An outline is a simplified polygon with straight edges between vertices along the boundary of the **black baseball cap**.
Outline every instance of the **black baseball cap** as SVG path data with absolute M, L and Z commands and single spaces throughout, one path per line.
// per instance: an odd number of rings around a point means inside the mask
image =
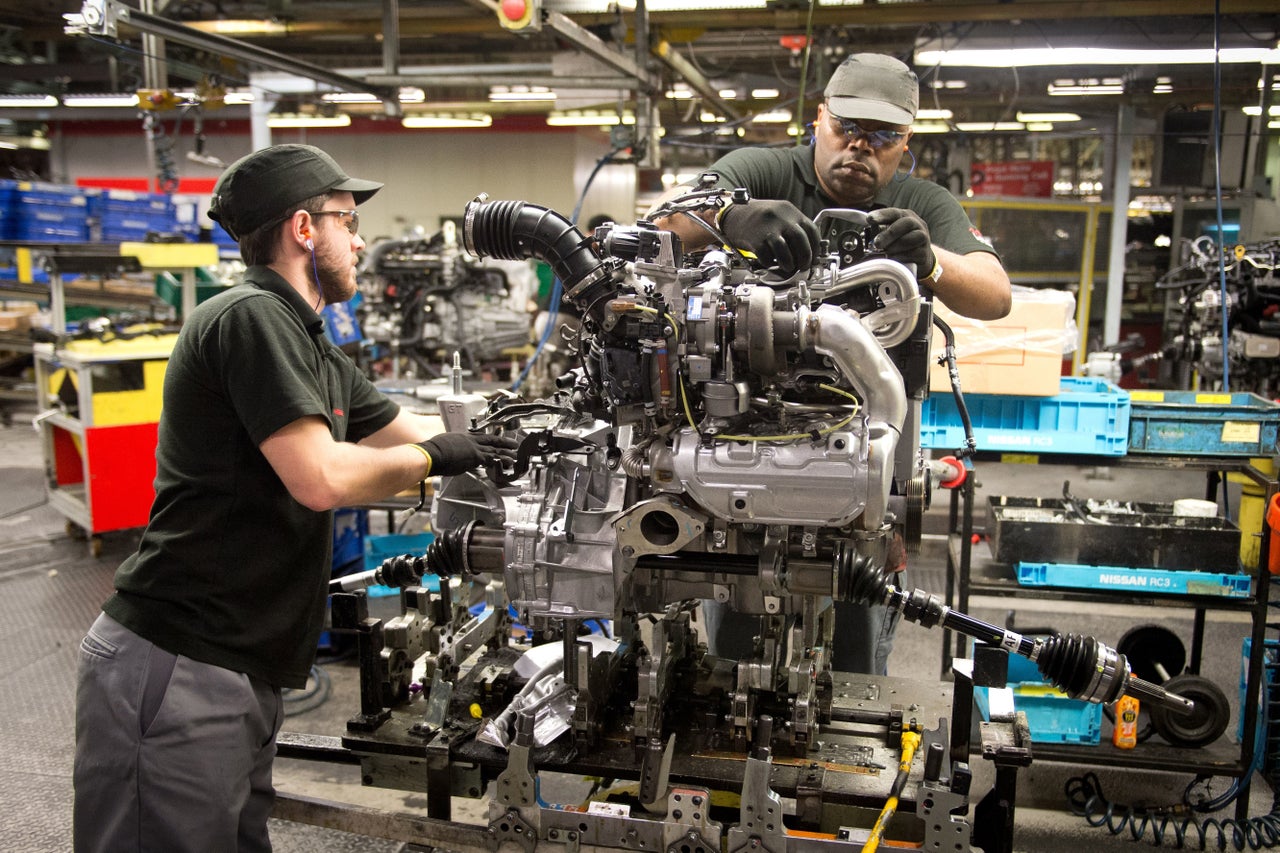
M 208 217 L 220 224 L 233 239 L 238 239 L 265 225 L 290 214 L 292 206 L 311 197 L 335 190 L 351 192 L 358 206 L 384 187 L 382 183 L 352 178 L 345 173 L 331 156 L 315 146 L 299 144 L 281 144 L 262 149 L 239 159 L 226 169 L 214 187 Z
M 912 125 L 918 108 L 919 89 L 917 76 L 904 63 L 887 55 L 871 53 L 860 53 L 849 55 L 833 73 L 824 92 L 830 111 L 837 117 L 848 119 L 866 119 L 900 125 Z

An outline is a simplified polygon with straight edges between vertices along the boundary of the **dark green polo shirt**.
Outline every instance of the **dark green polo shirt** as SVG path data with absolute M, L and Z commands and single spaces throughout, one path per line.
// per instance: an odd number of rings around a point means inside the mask
M 817 180 L 814 164 L 814 149 L 809 146 L 794 146 L 786 148 L 745 148 L 734 150 L 718 160 L 708 170 L 719 174 L 718 186 L 729 188 L 747 188 L 751 197 L 789 201 L 811 219 L 824 209 L 846 207 L 830 199 L 822 190 Z M 933 243 L 957 254 L 966 254 L 980 251 L 996 254 L 991 245 L 983 240 L 954 196 L 941 185 L 913 177 L 902 180 L 892 180 L 875 198 L 873 206 L 908 209 L 918 214 L 926 222 Z
M 357 442 L 390 423 L 399 412 L 323 334 L 323 320 L 286 281 L 266 267 L 250 267 L 242 284 L 199 305 L 183 325 L 166 370 L 157 451 L 156 497 L 138 551 L 122 563 L 115 575 L 116 593 L 102 609 L 132 631 L 173 653 L 248 674 L 282 687 L 304 687 L 323 625 L 332 548 L 332 512 L 314 512 L 294 500 L 258 448 L 262 440 L 300 417 L 324 417 L 335 440 Z

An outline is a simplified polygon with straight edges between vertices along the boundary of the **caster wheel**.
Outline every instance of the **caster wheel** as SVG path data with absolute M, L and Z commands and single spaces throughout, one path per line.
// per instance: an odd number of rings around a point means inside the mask
M 97 558 L 101 557 L 103 549 L 103 537 L 96 535 L 89 538 L 89 550 L 92 557 Z
M 1157 734 L 1172 745 L 1187 747 L 1200 747 L 1212 743 L 1225 732 L 1231 718 L 1229 702 L 1225 694 L 1216 684 L 1200 676 L 1188 673 L 1176 676 L 1163 683 L 1164 689 L 1194 701 L 1194 708 L 1188 713 L 1182 714 L 1153 704 L 1149 705 L 1152 726 Z

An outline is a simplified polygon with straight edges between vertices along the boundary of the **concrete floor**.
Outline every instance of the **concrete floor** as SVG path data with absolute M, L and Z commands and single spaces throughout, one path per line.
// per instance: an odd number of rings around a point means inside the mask
M 0 735 L 4 765 L 0 780 L 0 851 L 51 853 L 70 849 L 71 768 L 73 749 L 74 671 L 78 642 L 109 591 L 112 571 L 137 542 L 134 532 L 106 534 L 100 558 L 90 558 L 85 543 L 68 537 L 63 518 L 45 504 L 39 442 L 26 413 L 18 411 L 11 426 L 0 427 L 0 607 Z M 1125 802 L 1177 802 L 1192 774 L 1108 768 L 1109 745 L 1082 749 L 1078 763 L 1037 762 L 1020 773 L 1014 850 L 1027 853 L 1129 850 L 1134 843 L 1090 826 L 1067 812 L 1064 784 L 1084 772 L 1097 772 L 1109 797 Z M 1078 496 L 1155 500 L 1204 496 L 1204 474 L 979 463 L 979 506 L 989 494 L 1054 497 L 1067 479 Z M 981 619 L 1091 634 L 1112 645 L 1133 625 L 1159 623 L 1188 639 L 1191 610 L 1133 608 L 1122 603 L 1082 604 L 1054 600 L 975 599 L 969 611 Z M 362 787 L 356 767 L 280 759 L 276 766 L 276 786 L 282 791 L 395 811 L 425 814 L 422 795 Z M 1244 613 L 1208 613 L 1204 674 L 1216 681 L 1236 705 L 1242 640 L 1250 628 Z M 327 701 L 286 721 L 288 731 L 338 735 L 357 706 L 357 671 L 349 660 L 324 665 L 331 684 Z M 277 851 L 395 851 L 412 849 L 399 844 L 275 819 L 271 830 Z M 890 663 L 890 675 L 936 683 L 941 661 L 941 633 L 903 624 Z M 927 516 L 925 549 L 911 563 L 910 585 L 942 592 L 944 577 L 940 534 L 944 520 L 940 505 Z M 1249 814 L 1262 817 L 1271 809 L 1271 790 L 1255 776 Z M 991 767 L 975 756 L 974 801 L 992 785 Z M 456 817 L 481 814 L 477 801 L 456 801 Z M 1211 782 L 1214 795 L 1226 790 L 1231 780 L 1218 777 Z

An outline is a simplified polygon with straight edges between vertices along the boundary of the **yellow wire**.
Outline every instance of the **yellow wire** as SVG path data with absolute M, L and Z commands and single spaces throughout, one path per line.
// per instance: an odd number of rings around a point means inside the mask
M 860 404 L 856 397 L 841 389 L 822 383 L 819 387 L 850 399 L 854 404 L 853 411 L 845 418 L 830 427 L 818 431 L 818 435 L 826 435 L 841 429 L 853 420 L 860 413 Z M 813 437 L 813 433 L 800 433 L 796 434 L 769 436 L 753 436 L 721 435 L 716 438 L 735 441 L 794 441 Z
M 867 840 L 862 847 L 862 853 L 874 853 L 878 848 L 887 828 L 887 824 L 895 812 L 899 801 L 900 788 L 897 793 L 891 793 L 877 819 Z M 907 730 L 901 734 L 901 758 L 898 770 L 905 783 L 905 775 L 910 772 L 915 752 L 921 741 L 921 736 L 918 732 Z

